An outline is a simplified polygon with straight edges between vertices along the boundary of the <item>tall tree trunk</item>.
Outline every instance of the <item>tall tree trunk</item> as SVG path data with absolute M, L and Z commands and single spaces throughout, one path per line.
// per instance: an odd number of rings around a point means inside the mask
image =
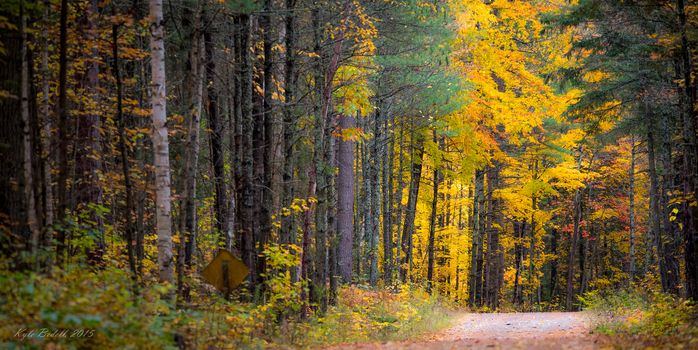
M 388 134 L 389 141 L 383 152 L 383 170 L 382 174 L 383 192 L 383 236 L 384 254 L 383 258 L 384 268 L 384 273 L 383 277 L 385 285 L 389 287 L 392 283 L 393 265 L 393 215 L 392 211 L 393 205 L 393 180 L 394 146 L 394 134 Z M 389 133 L 389 126 L 387 115 L 384 119 L 384 130 Z
M 486 193 L 487 211 L 486 218 L 487 250 L 485 278 L 485 300 L 488 306 L 493 310 L 498 307 L 500 288 L 499 280 L 500 262 L 501 247 L 499 241 L 500 232 L 497 226 L 499 220 L 494 220 L 498 215 L 500 204 L 499 199 L 494 196 L 495 189 L 499 187 L 499 164 L 497 162 L 487 170 L 487 189 Z
M 655 246 L 659 268 L 662 290 L 666 292 L 668 289 L 667 272 L 665 262 L 663 258 L 664 246 L 662 240 L 662 212 L 660 200 L 661 192 L 659 181 L 659 176 L 657 170 L 656 151 L 657 147 L 656 134 L 655 135 L 656 121 L 655 117 L 652 112 L 647 112 L 649 115 L 647 129 L 648 170 L 650 181 L 650 224 L 651 236 Z
M 628 264 L 629 285 L 631 285 L 635 276 L 635 232 L 636 228 L 635 207 L 635 165 L 636 147 L 634 134 L 631 138 L 630 166 L 629 173 L 629 188 L 628 192 L 629 200 L 629 241 Z
M 34 188 L 33 174 L 32 139 L 30 111 L 30 64 L 32 64 L 29 53 L 25 1 L 21 0 L 20 5 L 21 59 L 20 102 L 22 125 L 22 149 L 24 185 L 24 192 L 26 207 L 27 226 L 29 229 L 31 240 L 31 254 L 35 269 L 38 269 L 38 252 L 40 241 L 40 230 L 37 215 Z
M 580 237 L 580 224 L 582 216 L 582 189 L 577 189 L 575 192 L 575 196 L 573 202 L 573 231 L 570 243 L 567 268 L 566 295 L 565 309 L 569 311 L 573 310 L 573 304 L 576 296 L 574 286 L 576 252 Z M 581 147 L 577 165 L 577 171 L 580 171 L 584 153 L 584 149 Z
M 76 175 L 73 188 L 77 191 L 76 199 L 80 210 L 89 211 L 89 217 L 91 221 L 96 223 L 98 235 L 95 240 L 95 247 L 87 252 L 89 263 L 94 264 L 101 263 L 103 252 L 105 245 L 102 226 L 102 218 L 89 208 L 89 204 L 101 204 L 102 198 L 102 191 L 99 181 L 99 173 L 101 169 L 101 160 L 102 155 L 101 144 L 101 122 L 100 113 L 97 107 L 100 103 L 99 82 L 99 63 L 100 59 L 96 42 L 99 35 L 96 21 L 99 10 L 98 0 L 90 0 L 89 9 L 85 14 L 89 28 L 87 28 L 89 41 L 93 43 L 91 49 L 86 78 L 86 92 L 92 103 L 85 108 L 86 115 L 77 118 L 77 146 L 81 151 L 76 153 L 75 167 Z
M 481 305 L 482 297 L 482 276 L 483 248 L 483 231 L 482 233 L 484 215 L 483 211 L 484 207 L 484 170 L 476 170 L 474 183 L 475 189 L 474 193 L 472 221 L 472 239 L 470 275 L 469 290 L 469 301 L 471 306 L 477 306 Z
M 156 223 L 159 278 L 161 282 L 173 283 L 173 245 L 172 241 L 170 167 L 166 107 L 166 87 L 164 33 L 164 24 L 162 0 L 149 0 L 150 24 L 151 31 L 150 42 L 151 66 L 152 77 L 151 94 L 152 118 L 153 127 L 152 136 L 154 155 L 156 198 Z
M 184 265 L 191 267 L 193 263 L 193 257 L 196 249 L 198 225 L 197 210 L 197 187 L 200 139 L 200 133 L 204 80 L 205 79 L 203 58 L 204 58 L 201 28 L 202 28 L 200 3 L 197 2 L 194 15 L 194 26 L 191 36 L 191 47 L 189 55 L 188 88 L 191 89 L 187 92 L 188 100 L 188 112 L 186 120 L 187 135 L 185 145 L 184 170 L 184 184 L 182 212 L 183 228 L 181 233 L 185 236 L 180 242 L 184 249 L 184 254 L 177 260 L 182 273 Z M 188 291 L 185 291 L 185 297 L 188 297 Z
M 674 225 L 675 221 L 670 220 L 672 208 L 678 210 L 677 203 L 672 203 L 668 194 L 674 191 L 674 166 L 672 159 L 671 130 L 669 124 L 668 116 L 664 115 L 660 115 L 659 126 L 659 161 L 661 165 L 659 173 L 661 180 L 661 193 L 659 199 L 659 204 L 661 212 L 662 224 L 662 230 L 660 238 L 663 244 L 663 250 L 662 254 L 666 270 L 667 286 L 667 292 L 678 296 L 680 284 L 680 270 L 677 254 L 679 250 L 680 241 L 679 228 Z
M 123 85 L 120 70 L 119 54 L 118 35 L 119 24 L 115 23 L 112 26 L 112 73 L 114 77 L 116 88 L 116 120 L 119 137 L 119 151 L 121 164 L 121 168 L 124 184 L 126 201 L 125 210 L 126 227 L 125 228 L 125 235 L 129 265 L 134 279 L 136 279 L 138 274 L 134 250 L 135 242 L 136 228 L 133 221 L 134 210 L 133 185 L 130 174 L 130 166 L 125 134 L 126 125 L 123 110 Z M 115 16 L 115 6 L 112 6 L 112 16 Z
M 253 155 L 254 145 L 253 141 L 254 119 L 252 104 L 252 65 L 250 57 L 250 17 L 246 13 L 239 16 L 240 40 L 240 52 L 241 86 L 240 98 L 241 110 L 240 114 L 241 120 L 241 143 L 239 149 L 241 153 L 241 177 L 239 185 L 241 189 L 241 203 L 240 212 L 241 232 L 240 246 L 243 260 L 250 270 L 249 278 L 250 284 L 249 289 L 254 291 L 257 278 L 255 242 L 256 233 L 255 228 L 255 219 L 254 172 Z
M 296 0 L 286 0 L 285 35 L 285 66 L 284 91 L 285 105 L 283 117 L 283 143 L 284 147 L 283 184 L 282 193 L 283 191 L 282 206 L 288 208 L 291 206 L 295 192 L 295 187 L 293 181 L 294 173 L 294 136 L 296 132 L 294 107 L 295 77 L 295 62 L 296 58 L 295 49 L 296 41 L 295 28 L 295 12 Z M 282 243 L 296 243 L 295 233 L 293 228 L 294 218 L 293 212 L 282 216 L 280 239 Z
M 59 82 L 58 93 L 58 141 L 59 145 L 57 154 L 58 164 L 57 194 L 58 198 L 57 221 L 62 224 L 65 218 L 67 207 L 67 199 L 68 159 L 68 122 L 67 89 L 67 30 L 68 4 L 68 0 L 61 0 L 61 4 L 59 38 L 59 73 L 58 78 Z M 65 229 L 59 229 L 57 232 L 57 240 L 56 261 L 59 266 L 63 264 L 65 247 L 66 235 Z
M 49 48 L 48 27 L 49 29 L 49 11 L 50 5 L 48 0 L 44 0 L 44 7 L 42 29 L 42 58 L 41 63 L 42 85 L 42 117 L 41 121 L 43 124 L 42 128 L 41 143 L 43 152 L 42 156 L 43 196 L 44 220 L 43 225 L 45 230 L 42 244 L 46 247 L 47 251 L 53 241 L 54 205 L 51 152 L 52 126 L 52 119 L 50 113 Z
M 415 139 L 411 140 L 414 144 L 414 154 L 411 169 L 411 175 L 408 193 L 408 201 L 404 221 L 401 242 L 402 257 L 400 271 L 401 282 L 406 282 L 407 280 L 411 260 L 412 260 L 411 252 L 412 242 L 412 237 L 414 233 L 415 223 L 416 208 L 421 180 L 422 170 L 422 162 L 424 151 L 424 142 L 423 137 L 417 130 Z
M 433 285 L 434 261 L 434 251 L 436 227 L 437 204 L 439 192 L 439 187 L 440 175 L 436 160 L 433 165 L 434 166 L 433 175 L 433 187 L 431 207 L 430 222 L 428 242 L 427 290 L 431 293 Z M 438 144 L 436 129 L 433 129 L 433 140 L 435 144 Z
M 693 196 L 691 201 L 698 202 L 698 192 L 696 182 L 696 176 L 698 172 L 698 142 L 696 138 L 697 115 L 696 110 L 696 89 L 697 85 L 692 75 L 693 65 L 690 46 L 688 41 L 687 28 L 688 24 L 685 1 L 677 0 L 681 38 L 681 59 L 683 63 L 683 76 L 686 101 L 682 104 L 683 112 L 682 132 L 684 147 L 683 192 L 685 196 Z M 685 244 L 684 252 L 686 283 L 686 294 L 688 298 L 698 302 L 698 242 L 698 206 L 689 205 L 688 197 L 683 206 L 683 239 Z
M 261 164 L 263 171 L 259 179 L 261 183 L 259 190 L 261 194 L 259 229 L 257 233 L 256 243 L 259 247 L 259 254 L 263 251 L 269 240 L 272 227 L 272 223 L 274 188 L 273 179 L 275 172 L 276 156 L 275 149 L 277 145 L 276 134 L 274 130 L 279 123 L 274 119 L 277 114 L 272 111 L 273 76 L 274 64 L 272 55 L 273 33 L 271 20 L 272 0 L 263 0 L 264 11 L 260 18 L 260 23 L 263 34 L 263 41 L 262 46 L 264 58 L 263 63 L 263 76 L 262 87 L 263 91 L 261 124 L 263 131 L 260 136 L 261 143 L 256 145 L 261 148 L 262 160 Z M 258 257 L 257 268 L 260 274 L 258 281 L 263 287 L 261 275 L 266 269 L 266 257 L 261 253 Z
M 207 112 L 211 133 L 210 137 L 211 149 L 211 159 L 214 177 L 215 191 L 214 212 L 215 210 L 215 226 L 220 236 L 220 241 L 227 247 L 232 245 L 232 227 L 230 227 L 228 218 L 228 201 L 225 180 L 226 176 L 224 166 L 224 155 L 223 142 L 224 134 L 223 123 L 220 117 L 218 109 L 218 92 L 215 79 L 216 69 L 214 54 L 214 44 L 210 27 L 210 23 L 203 22 L 207 29 L 203 32 L 206 60 L 206 68 L 205 72 L 207 100 Z M 191 253 L 188 252 L 187 257 L 190 258 Z
M 524 249 L 522 240 L 525 230 L 525 221 L 521 221 L 515 220 L 513 223 L 513 228 L 515 237 L 514 252 L 515 276 L 513 289 L 513 303 L 516 305 L 522 305 L 523 299 L 521 281 L 521 277 L 523 266 L 523 251 Z
M 378 262 L 380 234 L 380 206 L 379 199 L 380 195 L 379 172 L 378 166 L 379 156 L 379 148 L 378 143 L 382 141 L 382 130 L 380 126 L 381 115 L 380 110 L 375 112 L 375 118 L 373 121 L 373 127 L 374 137 L 371 142 L 369 155 L 369 173 L 371 186 L 370 199 L 370 212 L 371 236 L 369 257 L 370 261 L 369 278 L 369 282 L 371 286 L 376 286 L 378 278 Z
M 395 217 L 394 221 L 396 224 L 396 255 L 394 261 L 394 265 L 400 271 L 401 253 L 402 242 L 401 238 L 403 209 L 402 200 L 405 183 L 403 175 L 404 163 L 403 149 L 404 133 L 404 127 L 399 127 L 400 131 L 397 148 L 399 149 L 398 154 L 397 181 L 397 188 L 395 192 L 395 203 L 397 207 L 395 211 Z
M 338 151 L 338 168 L 337 184 L 338 206 L 337 229 L 339 237 L 339 249 L 338 253 L 339 273 L 343 283 L 351 283 L 352 275 L 352 264 L 353 260 L 352 253 L 354 222 L 353 224 L 354 204 L 354 143 L 352 139 L 347 138 L 343 138 L 339 140 Z M 340 132 L 356 127 L 353 116 L 341 114 L 339 118 L 340 128 Z

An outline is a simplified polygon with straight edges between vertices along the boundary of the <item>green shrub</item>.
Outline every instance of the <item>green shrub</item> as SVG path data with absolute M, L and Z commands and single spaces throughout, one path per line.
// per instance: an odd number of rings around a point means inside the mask
M 698 331 L 695 321 L 696 308 L 694 304 L 686 300 L 662 293 L 636 288 L 636 289 L 607 292 L 596 291 L 590 292 L 579 298 L 585 310 L 593 312 L 597 319 L 596 331 L 602 334 L 612 336 L 620 343 L 630 342 L 639 348 L 661 344 L 662 347 L 670 348 L 674 346 L 681 347 L 693 341 Z
M 54 269 L 50 277 L 33 273 L 0 272 L 0 348 L 63 348 L 67 349 L 84 348 L 155 349 L 162 349 L 174 346 L 171 333 L 167 326 L 172 313 L 171 306 L 160 298 L 169 289 L 159 284 L 143 290 L 138 298 L 131 292 L 132 282 L 127 273 L 114 269 L 108 269 L 96 272 L 75 268 L 64 270 Z

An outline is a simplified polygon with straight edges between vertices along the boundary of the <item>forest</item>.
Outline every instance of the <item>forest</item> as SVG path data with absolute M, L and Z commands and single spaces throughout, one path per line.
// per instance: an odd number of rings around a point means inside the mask
M 589 314 L 594 324 L 570 348 L 583 350 L 587 340 L 656 348 L 698 348 L 698 67 L 698 0 L 4 0 L 0 2 L 0 347 L 12 349 L 202 349 L 315 348 L 329 345 L 394 341 L 392 349 L 481 313 L 495 318 L 513 311 L 570 318 Z M 531 341 L 522 348 L 549 349 Z

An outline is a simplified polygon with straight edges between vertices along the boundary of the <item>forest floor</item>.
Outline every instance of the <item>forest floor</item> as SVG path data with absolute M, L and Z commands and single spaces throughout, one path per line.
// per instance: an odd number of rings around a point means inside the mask
M 546 312 L 548 313 L 470 313 L 458 317 L 454 327 L 441 332 L 424 336 L 419 339 L 396 342 L 370 343 L 360 344 L 347 344 L 326 348 L 334 350 L 371 350 L 394 349 L 426 349 L 430 350 L 471 349 L 539 349 L 546 350 L 559 349 L 580 350 L 603 349 L 611 347 L 593 333 L 592 314 L 584 313 Z

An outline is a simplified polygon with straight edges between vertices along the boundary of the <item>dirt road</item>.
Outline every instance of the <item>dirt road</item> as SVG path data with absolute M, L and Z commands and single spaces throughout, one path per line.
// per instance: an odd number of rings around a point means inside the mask
M 531 349 L 554 350 L 560 349 L 581 350 L 603 349 L 597 338 L 590 332 L 591 328 L 589 315 L 581 313 L 570 313 L 552 312 L 550 313 L 532 313 L 466 314 L 457 321 L 456 326 L 443 332 L 425 337 L 419 340 L 412 341 L 346 345 L 332 348 L 337 350 L 362 349 L 368 350 L 399 349 L 426 349 L 430 350 L 471 349 Z

